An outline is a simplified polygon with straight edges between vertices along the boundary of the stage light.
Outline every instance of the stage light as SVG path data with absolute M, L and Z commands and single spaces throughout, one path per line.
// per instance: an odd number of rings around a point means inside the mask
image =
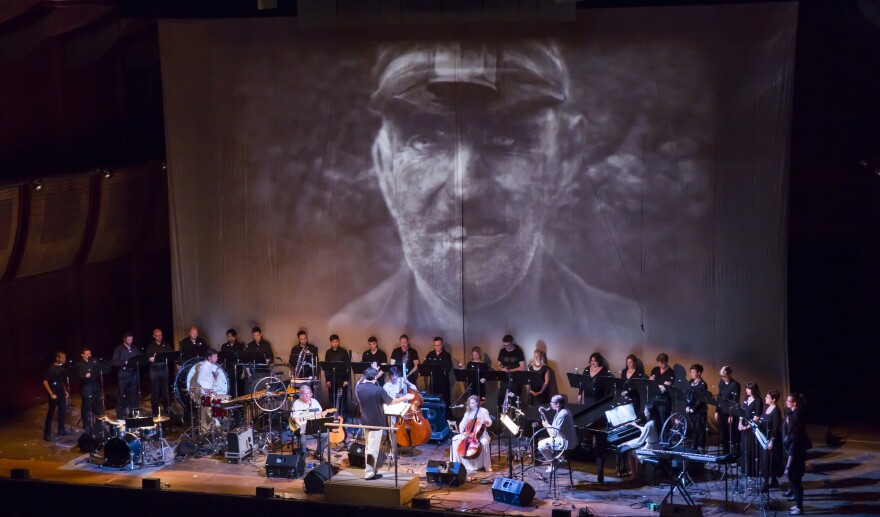
M 113 174 L 111 170 L 106 168 L 105 168 L 101 171 L 104 179 L 109 179 L 111 178 Z
M 42 190 L 44 186 L 43 182 L 41 180 L 37 179 L 38 180 L 34 180 L 31 182 L 31 186 L 34 191 L 38 192 Z

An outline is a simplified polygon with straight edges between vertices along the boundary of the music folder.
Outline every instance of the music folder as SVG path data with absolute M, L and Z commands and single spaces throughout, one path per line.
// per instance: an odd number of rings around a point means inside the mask
M 401 417 L 409 411 L 411 407 L 410 402 L 402 401 L 397 403 L 384 405 L 384 411 L 387 416 L 392 416 Z

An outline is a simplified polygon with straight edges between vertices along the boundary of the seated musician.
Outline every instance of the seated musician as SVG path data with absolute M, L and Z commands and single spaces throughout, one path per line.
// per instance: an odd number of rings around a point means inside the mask
M 543 439 L 538 442 L 538 450 L 545 460 L 551 460 L 564 446 L 566 450 L 574 449 L 578 444 L 577 432 L 574 423 L 573 417 L 570 411 L 565 408 L 566 404 L 566 400 L 564 395 L 558 394 L 552 397 L 550 402 L 551 408 L 556 411 L 554 418 L 552 423 L 548 423 L 545 418 L 542 422 L 543 427 L 548 429 L 548 437 Z M 547 468 L 546 472 L 552 472 L 552 464 Z
M 490 448 L 490 439 L 487 428 L 492 424 L 488 410 L 480 406 L 478 395 L 470 395 L 467 400 L 467 409 L 459 425 L 460 433 L 453 437 L 450 452 L 450 461 L 461 463 L 469 473 L 478 470 L 492 471 Z M 481 446 L 481 452 L 476 456 L 469 459 L 461 455 L 459 450 L 462 442 L 472 436 L 471 429 L 482 427 L 482 433 L 478 439 Z
M 218 352 L 213 349 L 208 349 L 206 358 L 198 364 L 198 368 L 196 380 L 203 397 L 215 395 L 226 395 L 227 387 L 219 380 L 221 367 L 217 364 L 218 358 Z M 203 403 L 201 414 L 201 423 L 203 428 L 207 430 L 210 426 L 212 422 L 212 408 L 210 403 Z
M 621 449 L 625 448 L 629 450 L 628 459 L 631 474 L 635 475 L 640 458 L 636 453 L 637 450 L 642 449 L 651 450 L 659 447 L 661 426 L 659 412 L 655 406 L 649 404 L 644 407 L 644 415 L 647 420 L 644 426 L 638 426 L 641 432 L 639 436 L 621 445 Z
M 303 384 L 299 389 L 298 393 L 299 397 L 293 404 L 291 412 L 291 428 L 293 432 L 293 438 L 298 440 L 300 449 L 304 455 L 307 451 L 305 429 L 309 420 L 324 417 L 327 412 L 322 412 L 322 408 L 320 404 L 316 399 L 312 398 L 313 393 L 311 387 L 307 384 Z M 316 435 L 317 441 L 317 446 L 313 455 L 315 459 L 320 460 L 326 438 L 327 438 L 327 432 L 322 432 Z

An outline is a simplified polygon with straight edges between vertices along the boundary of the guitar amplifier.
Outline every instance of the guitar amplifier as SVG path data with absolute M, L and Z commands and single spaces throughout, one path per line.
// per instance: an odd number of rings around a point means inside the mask
M 230 431 L 227 435 L 227 445 L 225 457 L 231 460 L 240 460 L 252 454 L 254 441 L 253 436 L 253 429 L 249 427 L 240 427 Z
M 427 418 L 431 426 L 431 435 L 430 440 L 440 441 L 446 438 L 450 433 L 449 427 L 446 418 L 446 405 L 444 401 L 438 397 L 433 397 L 431 402 L 428 401 L 428 397 L 426 397 L 425 402 L 421 409 L 422 415 Z

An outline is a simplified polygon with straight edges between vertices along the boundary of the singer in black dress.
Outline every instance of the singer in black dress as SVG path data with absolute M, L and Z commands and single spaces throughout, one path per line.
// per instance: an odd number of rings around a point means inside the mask
M 641 395 L 634 385 L 629 381 L 633 379 L 647 379 L 644 369 L 637 357 L 633 354 L 629 354 L 626 358 L 626 367 L 621 372 L 621 378 L 625 381 L 622 395 L 630 399 L 637 413 L 640 414 L 642 409 L 641 402 Z
M 763 402 L 759 387 L 756 382 L 747 382 L 745 392 L 746 397 L 743 401 L 742 406 L 748 417 L 744 419 L 741 418 L 738 427 L 741 437 L 741 446 L 744 456 L 744 472 L 747 477 L 756 477 L 758 473 L 758 458 L 760 458 L 759 449 L 752 427 L 747 421 L 757 422 L 763 410 Z
M 547 363 L 546 353 L 542 350 L 535 350 L 533 354 L 533 358 L 527 367 L 528 371 L 534 372 L 538 372 L 543 380 L 542 386 L 529 386 L 530 399 L 529 403 L 531 406 L 548 404 L 550 400 L 550 369 Z
M 603 377 L 613 377 L 607 368 L 605 358 L 599 352 L 594 352 L 589 359 L 589 365 L 584 368 L 584 374 L 588 375 L 590 381 L 586 389 L 581 387 L 578 394 L 578 401 L 588 405 L 596 403 L 608 394 L 608 388 L 611 384 L 606 384 L 601 381 Z
M 761 473 L 764 481 L 763 486 L 764 491 L 770 488 L 778 487 L 778 477 L 782 475 L 784 470 L 784 465 L 782 437 L 782 413 L 777 404 L 780 394 L 778 390 L 770 390 L 765 397 L 765 410 L 760 414 L 759 425 L 761 430 L 769 440 L 768 448 L 762 451 L 761 460 Z

